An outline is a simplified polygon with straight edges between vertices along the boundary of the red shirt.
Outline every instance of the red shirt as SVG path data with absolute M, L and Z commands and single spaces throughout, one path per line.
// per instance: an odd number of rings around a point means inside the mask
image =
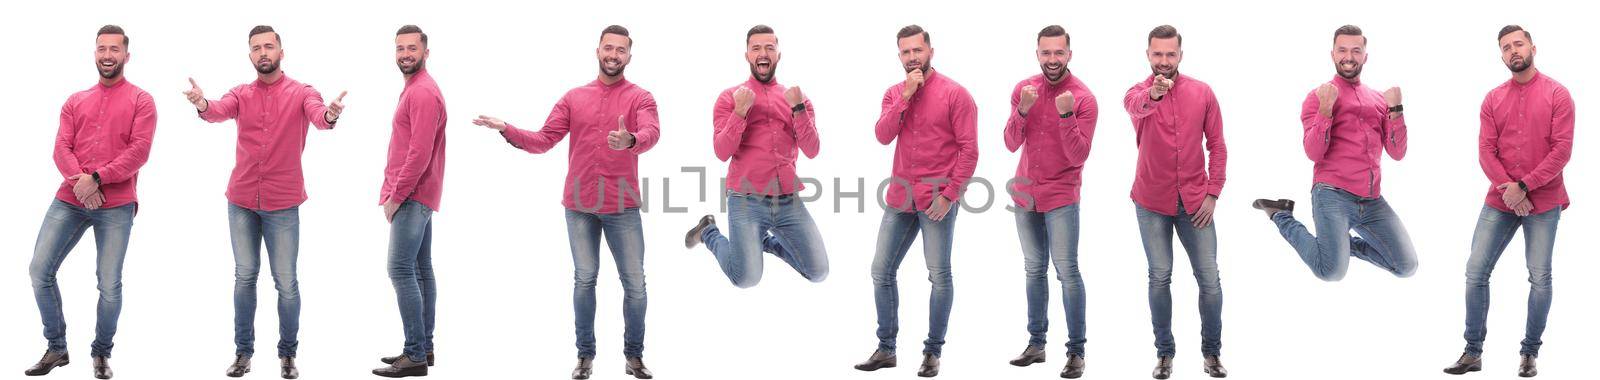
M 147 161 L 156 125 L 157 115 L 153 99 L 148 93 L 124 79 L 110 86 L 98 84 L 70 96 L 61 109 L 60 123 L 53 153 L 54 160 L 64 179 L 56 194 L 57 199 L 79 207 L 84 207 L 73 191 L 75 181 L 65 179 L 73 175 L 99 173 L 101 183 L 99 189 L 105 199 L 102 208 L 113 208 L 137 202 L 136 191 L 138 171 Z
M 635 199 L 643 196 L 639 189 L 638 156 L 652 148 L 660 137 L 656 104 L 649 92 L 623 78 L 610 86 L 599 80 L 570 90 L 557 102 L 542 129 L 536 132 L 519 129 L 508 124 L 502 134 L 511 145 L 531 153 L 545 153 L 570 133 L 572 137 L 569 147 L 569 167 L 562 204 L 567 209 L 600 214 L 616 214 L 625 209 L 639 207 Z M 607 139 L 610 132 L 618 130 L 618 117 L 624 117 L 627 130 L 634 135 L 635 143 L 631 149 L 611 150 Z
M 1406 124 L 1403 116 L 1390 120 L 1388 106 L 1381 92 L 1336 76 L 1330 82 L 1338 89 L 1338 96 L 1332 111 L 1332 118 L 1322 116 L 1319 112 L 1319 101 L 1314 90 L 1308 94 L 1302 105 L 1303 141 L 1307 157 L 1314 162 L 1314 182 L 1328 184 L 1363 198 L 1380 198 L 1381 171 L 1380 160 L 1386 150 L 1391 158 L 1398 161 L 1405 156 L 1407 144 Z
M 1004 130 L 1006 148 L 1014 153 L 1020 147 L 1023 151 L 1012 185 L 1012 196 L 1019 208 L 1037 212 L 1045 212 L 1078 202 L 1083 166 L 1089 154 L 1098 114 L 1098 107 L 1094 96 L 1080 80 L 1069 72 L 1059 84 L 1051 84 L 1041 73 L 1017 83 L 1011 97 L 1012 111 Z M 1038 96 L 1025 117 L 1017 113 L 1022 88 L 1029 85 L 1035 86 Z M 1056 108 L 1055 97 L 1070 90 L 1075 102 L 1072 117 L 1061 118 Z
M 216 123 L 234 119 L 238 129 L 235 166 L 226 193 L 229 201 L 235 205 L 254 210 L 281 210 L 297 206 L 307 199 L 303 177 L 301 160 L 310 124 L 320 129 L 332 129 L 334 125 L 325 119 L 325 106 L 319 93 L 309 85 L 302 84 L 284 75 L 276 82 L 269 84 L 258 80 L 235 87 L 218 100 L 209 102 L 206 110 L 198 114 L 204 121 Z
M 1505 205 L 1497 185 L 1520 180 L 1529 188 L 1528 199 L 1532 200 L 1535 214 L 1570 205 L 1562 173 L 1571 156 L 1574 128 L 1574 103 L 1567 89 L 1555 80 L 1537 72 L 1527 84 L 1509 80 L 1489 92 L 1483 102 L 1480 115 L 1481 124 L 1479 141 L 1480 165 L 1492 184 L 1485 201 L 1490 206 L 1506 212 L 1513 211 Z
M 810 101 L 805 101 L 805 111 L 795 115 L 784 96 L 786 88 L 774 79 L 765 84 L 751 77 L 743 84 L 729 88 L 720 94 L 713 109 L 714 134 L 712 143 L 718 160 L 727 161 L 731 159 L 725 185 L 727 189 L 747 194 L 780 195 L 797 193 L 805 187 L 797 181 L 796 166 L 798 153 L 803 152 L 809 158 L 815 158 L 819 148 L 819 139 L 814 123 L 814 110 Z M 733 93 L 741 86 L 749 88 L 755 96 L 745 116 L 741 117 L 734 112 Z
M 1212 89 L 1204 82 L 1179 74 L 1166 95 L 1159 101 L 1151 100 L 1149 93 L 1154 75 L 1136 84 L 1125 94 L 1124 105 L 1133 122 L 1139 154 L 1131 197 L 1138 206 L 1163 215 L 1177 216 L 1180 199 L 1187 214 L 1197 213 L 1206 196 L 1219 197 L 1225 182 L 1227 154 L 1220 108 Z
M 407 80 L 400 97 L 392 122 L 393 126 L 379 202 L 414 200 L 434 211 L 439 211 L 445 165 L 447 112 L 442 93 L 426 69 L 421 69 Z
M 908 99 L 901 98 L 905 82 L 896 83 L 886 91 L 882 101 L 882 113 L 875 127 L 875 134 L 880 143 L 886 145 L 897 140 L 894 157 L 891 181 L 887 187 L 885 202 L 889 207 L 907 211 L 924 211 L 931 205 L 935 194 L 941 195 L 953 203 L 959 200 L 966 184 L 974 173 L 978 158 L 976 126 L 977 107 L 971 96 L 963 87 L 936 71 L 931 70 L 926 73 L 924 84 Z

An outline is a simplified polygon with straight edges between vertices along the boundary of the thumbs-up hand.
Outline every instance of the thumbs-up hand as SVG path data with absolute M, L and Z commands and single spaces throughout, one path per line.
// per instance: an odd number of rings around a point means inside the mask
M 635 136 L 626 129 L 625 115 L 619 115 L 618 119 L 618 129 L 614 131 L 609 132 L 607 138 L 608 146 L 613 150 L 623 150 L 633 147 L 635 140 Z
M 187 98 L 200 112 L 204 112 L 207 108 L 208 102 L 204 97 L 203 91 L 193 79 L 188 79 L 191 84 L 191 89 L 183 92 L 183 93 Z
M 335 122 L 338 120 L 344 109 L 344 105 L 341 100 L 347 95 L 347 91 L 342 91 L 340 95 L 327 105 L 325 113 L 325 120 L 331 123 Z

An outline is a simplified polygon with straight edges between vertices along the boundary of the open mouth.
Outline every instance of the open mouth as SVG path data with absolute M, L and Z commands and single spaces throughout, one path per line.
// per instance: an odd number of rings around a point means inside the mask
M 115 67 L 116 63 L 115 61 L 111 61 L 107 60 L 108 61 L 101 61 L 99 65 L 103 68 L 111 68 Z

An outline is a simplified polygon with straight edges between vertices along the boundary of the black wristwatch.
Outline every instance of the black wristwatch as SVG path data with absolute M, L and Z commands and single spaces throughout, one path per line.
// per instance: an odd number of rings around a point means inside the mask
M 1517 183 L 1520 189 L 1524 192 L 1528 192 L 1529 190 L 1528 186 L 1522 181 L 1520 179 Z
M 1395 106 L 1388 107 L 1388 111 L 1392 113 L 1398 113 L 1403 112 L 1403 105 L 1393 105 Z
M 91 174 L 91 175 L 96 185 L 100 185 L 101 183 L 101 178 L 97 171 L 92 173 Z
M 793 113 L 799 113 L 805 111 L 806 109 L 805 103 L 802 102 L 793 106 L 791 109 Z
M 1074 111 L 1068 111 L 1068 112 L 1061 114 L 1060 113 L 1060 118 L 1064 119 L 1072 117 L 1074 115 Z

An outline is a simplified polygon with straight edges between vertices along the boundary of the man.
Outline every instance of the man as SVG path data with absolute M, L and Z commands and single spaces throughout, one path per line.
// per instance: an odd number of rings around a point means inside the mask
M 387 266 L 400 311 L 405 340 L 402 355 L 379 359 L 389 365 L 372 370 L 375 375 L 386 377 L 426 376 L 434 361 L 433 339 L 437 293 L 431 258 L 432 215 L 439 210 L 444 178 L 447 112 L 441 91 L 426 69 L 428 54 L 428 36 L 417 25 L 404 25 L 397 31 L 395 39 L 395 62 L 404 79 L 404 86 L 393 118 L 391 138 L 379 201 L 390 227 Z
M 1294 201 L 1257 199 L 1252 206 L 1265 212 L 1316 277 L 1328 281 L 1339 281 L 1346 274 L 1351 256 L 1367 261 L 1399 277 L 1409 277 L 1416 271 L 1418 261 L 1409 236 L 1399 218 L 1380 193 L 1382 151 L 1397 161 L 1405 158 L 1407 137 L 1400 87 L 1393 87 L 1381 93 L 1362 84 L 1359 76 L 1367 59 L 1366 38 L 1359 27 L 1346 25 L 1336 30 L 1330 55 L 1337 71 L 1336 77 L 1308 94 L 1302 104 L 1303 142 L 1307 156 L 1314 162 L 1313 211 L 1317 232 L 1315 236 L 1293 216 Z M 1361 237 L 1349 236 L 1354 229 Z
M 63 178 L 41 226 L 29 270 L 34 295 L 40 312 L 48 347 L 42 359 L 24 372 L 29 376 L 46 375 L 55 368 L 69 364 L 61 293 L 57 285 L 56 274 L 64 260 L 89 228 L 93 226 L 97 250 L 96 273 L 99 300 L 97 305 L 95 338 L 91 345 L 94 377 L 108 380 L 114 375 L 108 363 L 122 303 L 122 268 L 137 207 L 136 185 L 139 170 L 147 162 L 157 120 L 156 107 L 150 94 L 125 80 L 123 70 L 130 57 L 128 37 L 120 26 L 106 24 L 97 32 L 94 59 L 99 75 L 98 84 L 70 96 L 62 107 L 53 158 Z
M 828 259 L 820 231 L 797 194 L 804 189 L 796 174 L 797 153 L 802 152 L 809 158 L 815 158 L 820 148 L 813 109 L 799 87 L 785 87 L 776 81 L 775 72 L 781 57 L 775 32 L 767 25 L 757 25 L 747 32 L 745 55 L 751 74 L 748 80 L 720 93 L 713 110 L 713 145 L 718 160 L 731 161 L 726 180 L 729 231 L 726 237 L 715 223 L 713 215 L 707 215 L 686 235 L 686 246 L 692 248 L 703 241 L 731 282 L 737 287 L 748 288 L 758 284 L 763 274 L 763 253 L 771 253 L 791 266 L 803 277 L 813 282 L 822 282 L 828 274 Z
M 885 200 L 887 206 L 881 223 L 872 270 L 875 303 L 877 311 L 879 346 L 869 359 L 854 366 L 858 370 L 871 371 L 896 365 L 895 347 L 898 330 L 898 296 L 896 272 L 919 231 L 923 234 L 924 255 L 932 287 L 929 312 L 929 334 L 924 343 L 923 360 L 917 376 L 932 377 L 937 375 L 953 297 L 953 284 L 950 259 L 957 206 L 966 184 L 974 173 L 978 157 L 976 130 L 977 107 L 969 93 L 953 80 L 934 70 L 931 61 L 934 52 L 929 34 L 916 24 L 901 28 L 897 35 L 899 57 L 906 74 L 905 80 L 890 87 L 883 96 L 881 116 L 874 129 L 879 143 L 886 145 L 897 140 L 892 173 Z
M 1004 129 L 1006 148 L 1013 152 L 1023 150 L 1010 191 L 1016 203 L 1014 212 L 1023 255 L 1027 307 L 1029 342 L 1023 353 L 1009 362 L 1014 366 L 1024 366 L 1044 362 L 1048 314 L 1048 264 L 1053 262 L 1061 285 L 1068 329 L 1067 362 L 1059 376 L 1066 378 L 1080 378 L 1084 370 L 1085 320 L 1086 300 L 1083 282 L 1077 264 L 1077 250 L 1079 231 L 1079 192 L 1083 167 L 1089 153 L 1098 114 L 1096 100 L 1085 84 L 1066 67 L 1071 60 L 1070 35 L 1060 25 L 1050 25 L 1038 32 L 1036 54 L 1042 73 L 1023 80 L 1017 84 L 1010 99 L 1013 110 Z
M 212 124 L 234 119 L 238 128 L 236 164 L 227 190 L 229 223 L 235 264 L 234 310 L 236 358 L 226 371 L 228 377 L 239 377 L 251 371 L 250 360 L 253 354 L 257 275 L 259 271 L 261 245 L 265 243 L 278 299 L 280 334 L 278 349 L 282 378 L 297 379 L 298 372 L 294 363 L 298 342 L 300 304 L 296 268 L 299 238 L 298 208 L 306 199 L 301 161 L 310 124 L 322 129 L 332 129 L 343 109 L 342 94 L 326 106 L 316 89 L 287 77 L 280 66 L 284 53 L 279 35 L 270 26 L 260 25 L 250 31 L 248 56 L 257 72 L 257 80 L 234 88 L 217 101 L 207 100 L 199 85 L 191 78 L 192 88 L 184 93 L 197 110 L 200 118 Z
M 1227 154 L 1220 109 L 1214 94 L 1207 84 L 1180 73 L 1179 66 L 1183 58 L 1182 37 L 1172 25 L 1160 25 L 1148 34 L 1146 55 L 1153 74 L 1132 86 L 1124 96 L 1124 105 L 1132 120 L 1139 155 L 1131 193 L 1148 264 L 1148 295 L 1158 360 L 1152 376 L 1157 379 L 1169 379 L 1176 350 L 1171 325 L 1172 304 L 1170 288 L 1173 265 L 1173 232 L 1185 248 L 1199 290 L 1202 345 L 1205 372 L 1213 377 L 1225 377 L 1228 371 L 1220 364 L 1222 294 L 1217 262 L 1217 236 L 1213 218 L 1216 201 L 1224 185 Z
M 594 322 L 596 305 L 595 289 L 598 272 L 600 240 L 603 234 L 612 253 L 624 290 L 624 352 L 626 359 L 625 373 L 640 379 L 650 379 L 654 375 L 641 363 L 647 301 L 643 256 L 645 246 L 639 203 L 638 157 L 652 148 L 660 137 L 656 104 L 651 93 L 624 78 L 624 71 L 631 58 L 632 40 L 626 27 L 613 25 L 603 29 L 596 52 L 600 72 L 596 80 L 568 91 L 557 103 L 540 130 L 532 131 L 517 128 L 497 118 L 480 116 L 472 123 L 499 131 L 509 144 L 530 153 L 545 153 L 570 133 L 569 166 L 563 203 L 575 271 L 573 295 L 578 355 L 578 362 L 571 375 L 573 379 L 589 379 L 595 354 Z
M 1552 298 L 1552 262 L 1555 234 L 1562 213 L 1570 204 L 1561 173 L 1571 156 L 1574 128 L 1574 103 L 1568 90 L 1557 81 L 1541 73 L 1533 64 L 1537 49 L 1529 32 L 1515 24 L 1500 29 L 1498 40 L 1503 62 L 1513 75 L 1511 79 L 1491 90 L 1483 101 L 1480 114 L 1479 163 L 1491 184 L 1473 236 L 1472 251 L 1467 263 L 1465 351 L 1456 363 L 1445 369 L 1445 373 L 1458 374 L 1479 370 L 1490 296 L 1489 277 L 1496 263 L 1520 226 L 1526 243 L 1525 252 L 1530 285 L 1525 336 L 1522 342 L 1519 377 L 1537 376 L 1536 362 Z

